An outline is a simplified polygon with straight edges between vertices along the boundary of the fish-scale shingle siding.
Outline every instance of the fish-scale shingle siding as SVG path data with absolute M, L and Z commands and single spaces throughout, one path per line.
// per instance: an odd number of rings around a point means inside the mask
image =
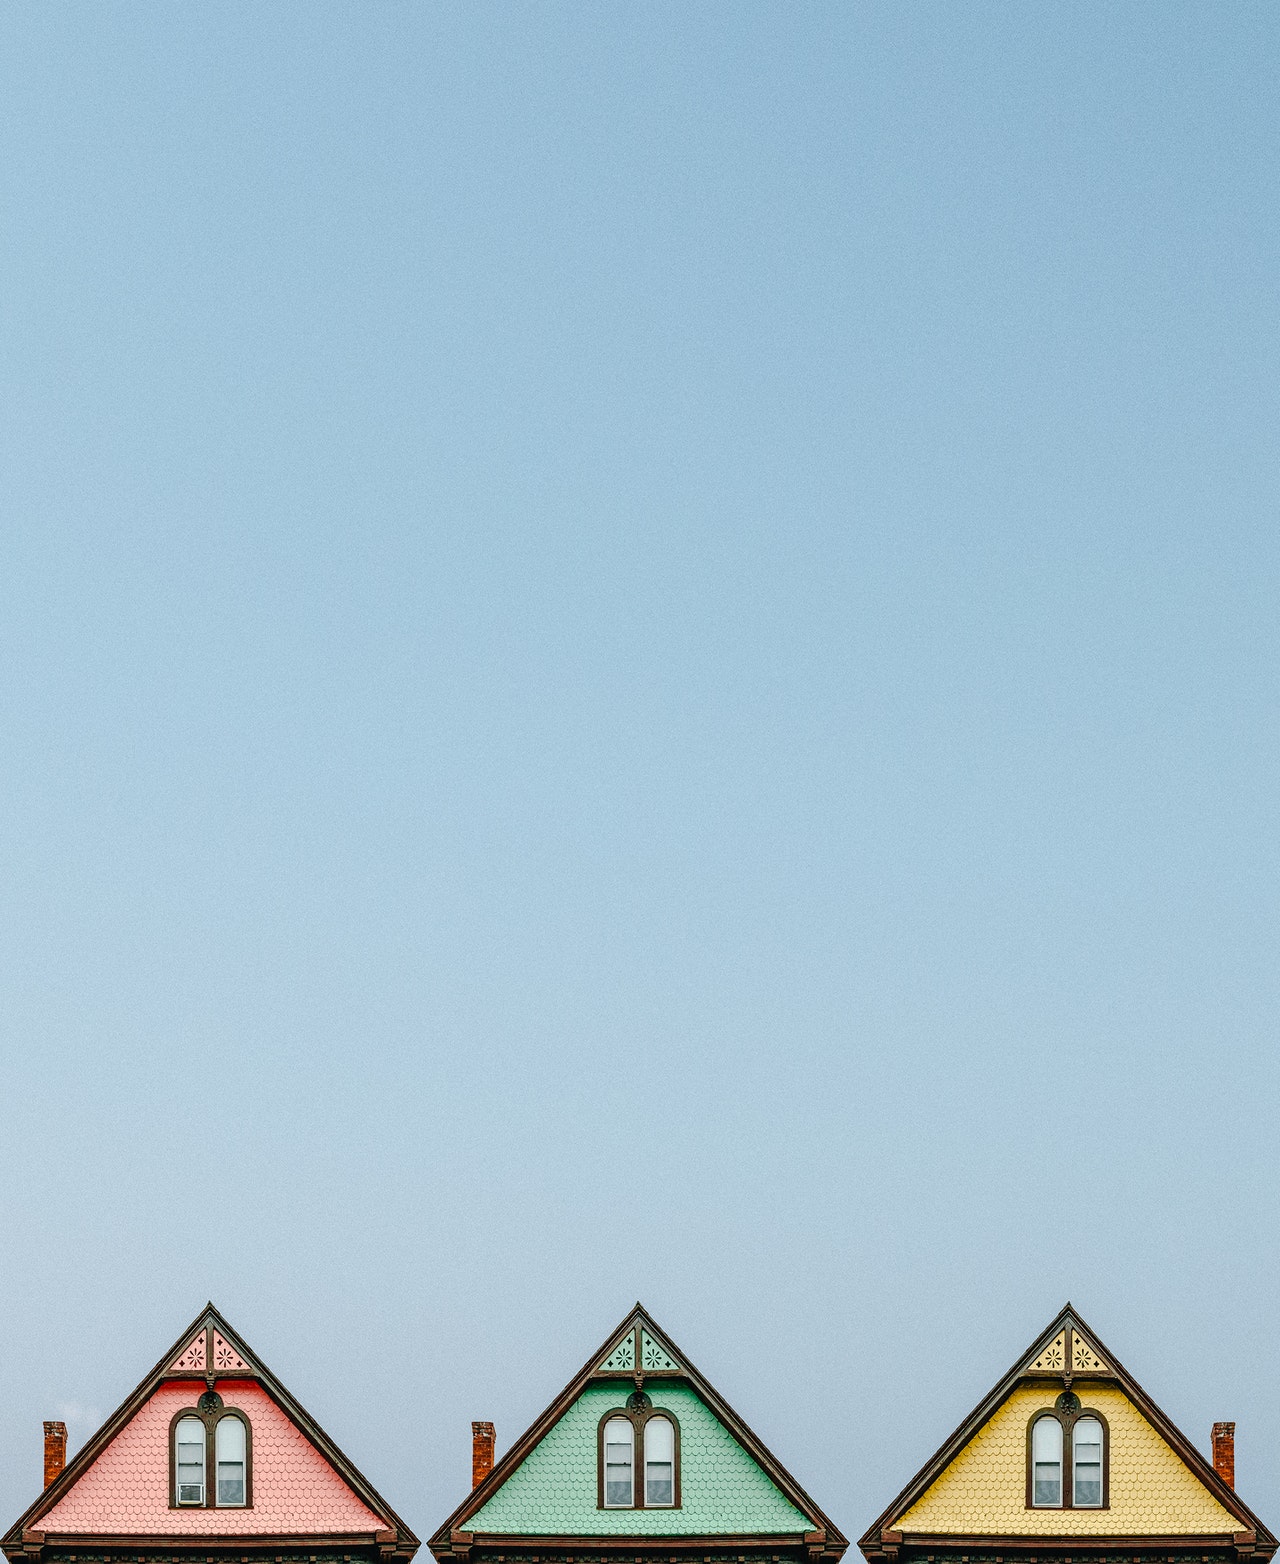
M 604 1510 L 597 1508 L 597 1431 L 601 1415 L 622 1403 L 627 1386 L 601 1385 L 589 1386 L 496 1493 L 466 1524 L 474 1532 L 587 1535 L 704 1535 L 750 1533 L 793 1535 L 806 1531 L 810 1524 L 739 1444 L 691 1388 L 678 1386 L 664 1387 L 646 1385 L 655 1407 L 671 1411 L 681 1426 L 682 1507 L 677 1510 Z
M 1044 1536 L 1164 1535 L 1229 1533 L 1240 1530 L 1240 1523 L 1216 1499 L 1119 1388 L 1081 1383 L 1077 1387 L 1086 1406 L 1095 1407 L 1107 1420 L 1109 1431 L 1110 1489 L 1108 1509 L 1030 1509 L 1026 1507 L 1027 1425 L 1036 1410 L 1053 1405 L 1053 1393 L 1042 1388 L 1028 1387 L 1017 1389 L 895 1526 L 903 1531 L 945 1534 L 1010 1534 Z
M 218 1381 L 226 1405 L 244 1410 L 252 1425 L 253 1509 L 169 1508 L 169 1426 L 175 1412 L 194 1403 L 205 1387 L 203 1382 L 163 1384 L 51 1510 L 40 1519 L 40 1528 L 52 1533 L 266 1534 L 277 1533 L 373 1532 L 385 1524 L 369 1510 L 306 1437 L 255 1382 Z

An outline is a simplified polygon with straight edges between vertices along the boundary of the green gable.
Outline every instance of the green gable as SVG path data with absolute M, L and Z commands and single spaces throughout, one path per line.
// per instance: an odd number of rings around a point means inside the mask
M 589 1385 L 487 1502 L 464 1523 L 467 1531 L 481 1533 L 597 1535 L 799 1534 L 812 1528 L 808 1519 L 796 1509 L 691 1388 L 650 1382 L 645 1387 L 655 1407 L 672 1412 L 681 1427 L 681 1509 L 597 1509 L 597 1430 L 603 1413 L 622 1404 L 630 1386 L 611 1383 Z

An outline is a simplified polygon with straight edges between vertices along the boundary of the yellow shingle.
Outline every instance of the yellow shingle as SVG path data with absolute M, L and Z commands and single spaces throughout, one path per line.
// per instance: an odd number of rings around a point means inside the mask
M 1110 1435 L 1110 1508 L 1106 1510 L 1055 1510 L 1026 1508 L 1026 1431 L 1033 1412 L 1053 1406 L 1054 1394 L 1044 1388 L 1018 1388 L 909 1510 L 893 1524 L 896 1530 L 937 1534 L 1104 1535 L 1197 1535 L 1239 1531 L 1241 1523 L 1224 1508 L 1119 1389 L 1111 1386 L 1080 1386 L 1082 1401 L 1106 1417 Z

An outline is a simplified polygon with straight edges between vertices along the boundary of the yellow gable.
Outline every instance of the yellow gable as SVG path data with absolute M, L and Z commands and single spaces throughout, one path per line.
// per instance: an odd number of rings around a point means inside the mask
M 1241 1522 L 1221 1505 L 1120 1389 L 1113 1386 L 1077 1385 L 1083 1404 L 1101 1411 L 1109 1426 L 1110 1506 L 1107 1510 L 1026 1508 L 1027 1427 L 1034 1411 L 1053 1406 L 1054 1392 L 1044 1387 L 1018 1388 L 907 1512 L 892 1524 L 895 1531 L 933 1534 L 1092 1535 L 1197 1535 L 1231 1533 L 1241 1530 Z

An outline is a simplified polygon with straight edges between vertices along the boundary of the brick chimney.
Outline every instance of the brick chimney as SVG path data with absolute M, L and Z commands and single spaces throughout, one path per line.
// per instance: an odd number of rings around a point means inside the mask
M 1215 1422 L 1212 1431 L 1212 1459 L 1215 1472 L 1220 1479 L 1234 1490 L 1234 1422 Z
M 43 1425 L 44 1431 L 44 1484 L 45 1488 L 55 1481 L 64 1469 L 66 1458 L 67 1431 L 65 1423 L 60 1421 L 45 1421 Z
M 493 1422 L 481 1421 L 472 1421 L 473 1446 L 472 1459 L 472 1483 L 473 1489 L 485 1480 L 492 1470 L 494 1463 L 495 1429 Z

